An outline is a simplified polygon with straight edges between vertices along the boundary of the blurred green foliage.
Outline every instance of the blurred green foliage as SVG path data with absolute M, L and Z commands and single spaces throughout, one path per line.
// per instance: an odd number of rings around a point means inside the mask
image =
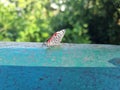
M 62 29 L 66 29 L 66 33 L 64 39 L 63 37 L 63 42 L 72 43 L 98 43 L 107 44 L 105 43 L 114 44 L 120 44 L 120 0 L 0 0 L 0 41 L 12 41 L 23 42 L 27 41 L 36 42 L 43 42 L 49 38 L 54 32 Z

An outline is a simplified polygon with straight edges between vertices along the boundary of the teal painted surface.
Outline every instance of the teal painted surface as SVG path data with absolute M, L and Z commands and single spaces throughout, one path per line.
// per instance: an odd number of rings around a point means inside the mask
M 16 46 L 12 47 L 1 47 L 0 50 L 0 65 L 9 65 L 26 66 L 43 66 L 60 67 L 116 67 L 116 65 L 110 62 L 109 61 L 116 58 L 120 58 L 120 46 L 104 45 L 86 45 L 82 44 L 80 45 L 76 44 L 74 45 L 68 46 L 68 45 L 57 47 L 50 48 L 44 47 L 22 47 L 21 45 L 21 48 Z
M 120 46 L 110 45 L 96 45 L 76 44 L 64 44 L 59 47 L 47 48 L 38 43 L 0 43 L 0 90 L 120 90 Z
M 29 67 L 7 66 L 0 66 L 0 90 L 120 90 L 120 68 L 114 68 L 108 67 L 110 68 L 104 67 L 99 68 L 97 67 L 90 68 L 86 67 L 70 67 L 72 68 L 68 67 Z

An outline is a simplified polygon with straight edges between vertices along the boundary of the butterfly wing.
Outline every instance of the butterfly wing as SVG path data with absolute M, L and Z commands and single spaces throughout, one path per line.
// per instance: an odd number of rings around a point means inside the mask
M 52 46 L 59 45 L 62 40 L 63 37 L 65 33 L 65 30 L 60 30 L 62 31 L 58 31 L 52 35 L 52 37 L 47 40 L 46 45 L 48 46 Z

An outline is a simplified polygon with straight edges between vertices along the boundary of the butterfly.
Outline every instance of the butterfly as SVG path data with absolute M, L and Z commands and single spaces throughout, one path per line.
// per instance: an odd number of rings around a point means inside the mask
M 61 44 L 59 43 L 63 40 L 62 39 L 65 34 L 65 29 L 63 29 L 61 30 L 56 32 L 43 44 L 49 47 L 52 46 L 56 46 Z

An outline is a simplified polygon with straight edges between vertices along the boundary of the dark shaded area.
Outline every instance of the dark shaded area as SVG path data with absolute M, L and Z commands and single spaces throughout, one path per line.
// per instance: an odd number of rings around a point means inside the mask
M 120 58 L 114 58 L 110 60 L 109 61 L 109 62 L 117 66 L 118 67 L 120 67 Z
M 96 16 L 90 21 L 89 26 L 89 33 L 91 37 L 90 38 L 93 43 L 100 43 L 98 44 L 103 43 L 104 44 L 109 43 L 109 38 L 107 29 L 108 27 L 108 23 L 105 18 L 97 16 Z M 103 26 L 104 24 L 104 28 Z M 99 21 L 99 22 L 98 23 L 98 21 Z
M 120 26 L 118 25 L 117 25 L 120 14 L 118 10 L 116 10 L 120 7 L 118 7 L 118 3 L 112 2 L 114 1 L 107 0 L 105 1 L 101 1 L 101 4 L 104 6 L 99 10 L 102 10 L 97 12 L 101 12 L 101 16 L 100 14 L 94 14 L 92 18 L 91 20 L 90 18 L 88 30 L 90 35 L 90 38 L 93 43 L 97 43 L 101 44 L 99 43 L 105 44 L 109 43 L 116 44 L 120 44 L 118 38 L 120 38 L 119 36 L 120 34 Z M 120 5 L 120 2 L 119 3 Z

